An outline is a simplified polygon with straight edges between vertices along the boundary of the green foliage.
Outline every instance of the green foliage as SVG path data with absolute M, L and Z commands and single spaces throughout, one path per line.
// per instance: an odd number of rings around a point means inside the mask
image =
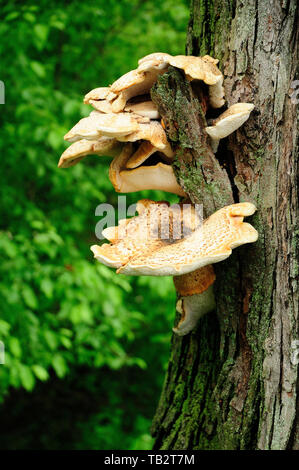
M 1 153 L 0 187 L 1 207 L 0 234 L 0 296 L 1 300 L 0 339 L 5 345 L 5 365 L 0 365 L 0 398 L 4 415 L 15 403 L 13 389 L 20 390 L 19 411 L 26 410 L 26 402 L 35 394 L 41 394 L 40 385 L 50 391 L 56 375 L 60 381 L 70 377 L 77 384 L 78 367 L 85 367 L 89 376 L 105 377 L 105 385 L 111 392 L 111 397 L 102 405 L 102 380 L 98 380 L 96 393 L 85 386 L 85 400 L 94 399 L 94 412 L 80 418 L 77 429 L 82 441 L 68 439 L 68 445 L 78 448 L 117 448 L 117 444 L 137 448 L 150 448 L 149 424 L 158 396 L 167 359 L 175 293 L 170 278 L 133 278 L 118 276 L 110 269 L 93 261 L 89 246 L 97 241 L 94 235 L 96 205 L 106 202 L 116 205 L 117 197 L 108 178 L 109 158 L 90 157 L 78 165 L 67 170 L 57 169 L 57 162 L 65 147 L 62 135 L 90 110 L 82 101 L 82 96 L 93 87 L 107 85 L 129 70 L 136 67 L 138 58 L 153 51 L 163 51 L 175 54 L 183 53 L 188 14 L 187 1 L 96 0 L 64 2 L 58 1 L 21 2 L 11 0 L 2 5 L 0 27 L 1 78 L 6 88 L 5 105 L 1 105 L 0 149 Z M 125 410 L 126 402 L 119 398 L 128 384 L 124 381 L 119 388 L 114 373 L 130 375 L 129 369 L 143 371 L 143 383 L 135 376 L 136 383 L 130 397 L 133 403 Z M 58 445 L 50 431 L 48 436 L 36 412 L 35 433 L 44 436 L 39 445 L 49 448 Z M 176 200 L 168 194 L 145 192 L 128 196 L 128 205 L 143 197 Z M 9 432 L 5 446 L 28 447 L 35 444 L 12 435 L 15 444 L 8 443 Z M 58 407 L 56 394 L 48 394 L 48 409 Z M 134 402 L 139 395 L 148 397 L 140 408 Z M 130 420 L 135 423 L 127 432 L 123 422 Z M 25 414 L 23 420 L 31 420 L 31 413 Z M 54 419 L 49 411 L 48 420 Z

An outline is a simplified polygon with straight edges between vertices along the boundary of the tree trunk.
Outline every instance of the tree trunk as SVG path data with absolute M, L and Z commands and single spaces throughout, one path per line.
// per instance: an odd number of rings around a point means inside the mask
M 217 277 L 215 288 L 217 311 L 202 317 L 195 332 L 183 337 L 173 335 L 168 370 L 152 429 L 157 449 L 299 449 L 299 418 L 297 397 L 299 344 L 298 317 L 298 252 L 296 220 L 298 205 L 296 142 L 297 95 L 294 86 L 298 39 L 297 0 L 251 0 L 231 2 L 224 0 L 192 0 L 187 42 L 187 54 L 198 55 L 209 54 L 218 59 L 224 77 L 227 105 L 239 102 L 255 103 L 255 109 L 243 127 L 222 142 L 215 158 L 203 140 L 199 146 L 202 118 L 201 109 L 182 73 L 175 69 L 162 76 L 152 94 L 161 112 L 169 138 L 176 152 L 175 172 L 193 202 L 203 202 L 206 215 L 231 202 L 248 201 L 256 205 L 257 213 L 248 220 L 260 233 L 256 243 L 237 248 L 226 261 L 214 265 Z

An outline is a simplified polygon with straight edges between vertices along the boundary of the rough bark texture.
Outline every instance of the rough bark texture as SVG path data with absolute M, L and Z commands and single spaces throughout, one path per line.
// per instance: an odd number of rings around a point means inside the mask
M 297 106 L 291 86 L 296 77 L 298 34 L 298 21 L 296 0 L 253 0 L 230 2 L 223 0 L 192 0 L 186 52 L 193 55 L 210 54 L 220 60 L 220 67 L 225 76 L 225 92 L 228 106 L 240 101 L 252 102 L 256 105 L 251 117 L 241 129 L 221 143 L 217 157 L 223 168 L 219 165 L 204 140 L 199 144 L 202 115 L 201 108 L 181 73 L 174 69 L 162 77 L 153 92 L 153 98 L 159 105 L 169 137 L 176 151 L 175 169 L 178 178 L 193 202 L 203 202 L 206 215 L 233 201 L 252 201 L 258 209 L 255 215 L 247 220 L 259 231 L 259 239 L 256 243 L 237 248 L 229 259 L 215 266 L 217 311 L 202 318 L 196 331 L 182 338 L 173 335 L 168 370 L 152 429 L 157 449 L 299 449 L 299 420 L 297 399 L 298 365 L 294 359 L 292 343 L 299 339 L 298 322 L 298 230 L 296 223 L 298 212 L 297 163 L 296 143 L 297 131 Z

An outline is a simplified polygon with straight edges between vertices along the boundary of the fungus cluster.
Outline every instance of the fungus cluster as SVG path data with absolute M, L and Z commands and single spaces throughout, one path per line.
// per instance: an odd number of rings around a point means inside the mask
M 167 139 L 159 111 L 150 98 L 150 91 L 160 75 L 166 72 L 170 65 L 183 70 L 187 79 L 202 84 L 203 95 L 201 99 L 205 111 L 210 108 L 222 108 L 225 104 L 222 74 L 217 66 L 218 60 L 211 57 L 174 56 L 164 53 L 153 53 L 139 60 L 138 67 L 119 78 L 110 86 L 93 89 L 85 95 L 84 102 L 94 108 L 88 117 L 81 119 L 65 136 L 65 140 L 72 143 L 61 156 L 58 166 L 64 168 L 73 166 L 88 155 L 109 156 L 113 158 L 109 170 L 109 178 L 117 193 L 126 193 L 149 189 L 163 190 L 183 197 L 187 196 L 177 181 L 172 166 L 174 153 Z M 140 200 L 137 205 L 138 215 L 130 219 L 121 220 L 118 226 L 105 229 L 102 234 L 110 243 L 91 247 L 96 259 L 108 266 L 117 269 L 117 273 L 137 275 L 174 276 L 174 283 L 179 295 L 177 309 L 181 314 L 181 319 L 174 331 L 181 335 L 188 333 L 196 324 L 198 318 L 215 307 L 212 285 L 216 277 L 211 265 L 228 257 L 233 249 L 241 244 L 254 242 L 257 238 L 257 231 L 250 225 L 243 222 L 244 216 L 251 215 L 256 209 L 251 203 L 236 204 L 222 208 L 201 223 L 194 207 L 187 215 L 182 209 L 182 203 L 171 207 L 168 203 Z M 247 120 L 254 105 L 247 103 L 236 103 L 217 117 L 205 130 L 210 137 L 211 148 L 216 152 L 219 140 L 233 132 Z M 177 236 L 177 228 L 183 226 L 185 230 Z

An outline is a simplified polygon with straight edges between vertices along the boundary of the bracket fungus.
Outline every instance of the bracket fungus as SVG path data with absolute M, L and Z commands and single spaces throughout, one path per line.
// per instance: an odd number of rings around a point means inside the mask
M 223 113 L 219 117 L 213 121 L 211 126 L 205 128 L 212 141 L 212 148 L 214 152 L 217 151 L 219 140 L 226 137 L 232 133 L 236 130 L 249 118 L 250 114 L 254 107 L 254 105 L 249 103 L 238 103 L 231 106 Z
M 139 215 L 121 223 L 119 227 L 110 228 L 102 234 L 111 240 L 111 244 L 95 245 L 91 247 L 96 259 L 106 265 L 117 269 L 117 273 L 131 275 L 173 276 L 175 285 L 180 296 L 177 307 L 182 316 L 181 320 L 174 330 L 177 334 L 182 335 L 186 334 L 196 325 L 198 318 L 214 308 L 215 304 L 212 287 L 215 277 L 211 264 L 222 261 L 231 255 L 232 249 L 244 244 L 255 242 L 258 237 L 258 233 L 250 224 L 243 222 L 244 217 L 251 215 L 256 211 L 255 206 L 250 203 L 239 203 L 224 207 L 213 214 L 201 224 L 194 212 L 186 218 L 182 212 L 175 207 L 175 210 L 164 202 L 144 201 L 140 200 L 137 207 Z M 176 228 L 181 226 L 182 221 L 187 229 L 187 233 L 177 237 Z
M 203 132 L 209 135 L 211 149 L 216 153 L 219 140 L 231 134 L 247 120 L 255 105 L 248 103 L 235 103 L 210 123 L 209 115 L 215 116 L 216 110 L 223 107 L 225 103 L 223 83 L 224 78 L 217 65 L 219 61 L 207 55 L 200 57 L 178 55 L 156 52 L 139 59 L 137 68 L 120 77 L 111 86 L 95 88 L 86 94 L 83 101 L 94 108 L 88 117 L 83 118 L 63 137 L 72 144 L 62 153 L 58 166 L 62 168 L 72 167 L 88 155 L 109 156 L 113 158 L 109 170 L 109 178 L 116 191 L 126 193 L 149 189 L 159 189 L 184 197 L 188 196 L 177 181 L 172 165 L 175 155 L 165 133 L 165 128 L 157 107 L 151 99 L 150 90 L 157 81 L 171 66 L 182 70 L 187 80 L 195 84 L 193 92 L 197 95 L 209 125 L 203 128 Z M 256 241 L 258 232 L 249 224 L 243 222 L 243 218 L 254 213 L 254 204 L 244 202 L 221 208 L 203 222 L 192 205 L 188 214 L 182 210 L 184 204 L 180 203 L 172 206 L 162 201 L 140 200 L 137 205 L 137 216 L 119 221 L 119 226 L 106 228 L 102 233 L 111 243 L 91 247 L 96 259 L 108 266 L 117 269 L 117 273 L 137 275 L 172 276 L 178 295 L 177 310 L 182 316 L 174 331 L 181 336 L 193 329 L 200 317 L 215 307 L 213 288 L 215 276 L 212 264 L 226 259 L 237 246 Z
M 151 101 L 149 93 L 151 88 L 161 74 L 165 73 L 170 65 L 182 70 L 188 80 L 204 84 L 203 88 L 198 88 L 204 112 L 211 108 L 221 108 L 224 104 L 223 75 L 217 66 L 218 60 L 207 55 L 203 57 L 185 56 L 181 55 L 175 56 L 160 52 L 150 54 L 140 59 L 137 68 L 120 77 L 110 87 L 98 87 L 86 94 L 83 101 L 95 108 L 88 117 L 83 118 L 65 135 L 65 139 L 73 144 L 62 154 L 58 166 L 64 168 L 75 165 L 88 155 L 104 155 L 113 157 L 109 175 L 116 192 L 131 192 L 146 189 L 159 189 L 182 196 L 187 196 L 176 179 L 172 166 L 174 153 L 168 140 L 156 105 Z M 229 108 L 204 129 L 210 137 L 211 147 L 215 152 L 220 139 L 233 132 L 247 120 L 254 105 L 246 103 L 237 103 Z M 124 146 L 117 142 L 134 143 L 123 152 Z M 129 158 L 123 158 L 124 153 Z M 130 155 L 127 154 L 130 147 Z

